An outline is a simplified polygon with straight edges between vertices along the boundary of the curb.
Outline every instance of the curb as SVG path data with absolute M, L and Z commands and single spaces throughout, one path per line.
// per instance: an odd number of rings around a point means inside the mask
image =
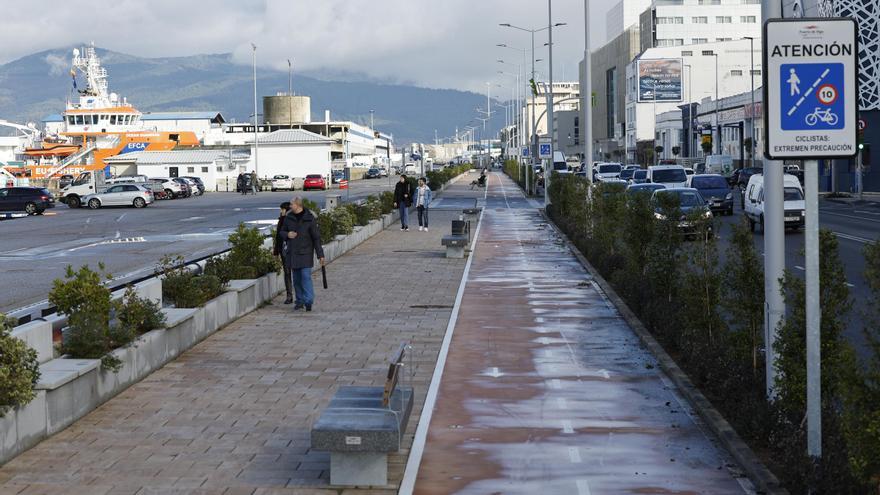
M 782 487 L 777 477 L 766 467 L 721 414 L 691 381 L 689 377 L 679 367 L 610 285 L 592 266 L 579 250 L 548 216 L 544 210 L 540 210 L 543 217 L 562 238 L 583 267 L 588 271 L 599 286 L 643 344 L 659 362 L 661 368 L 670 378 L 682 394 L 690 403 L 731 455 L 747 474 L 759 493 L 774 495 L 788 495 L 788 491 Z

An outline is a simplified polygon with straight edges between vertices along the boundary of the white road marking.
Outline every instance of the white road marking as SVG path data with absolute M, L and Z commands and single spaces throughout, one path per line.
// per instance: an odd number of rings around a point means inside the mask
M 561 383 L 559 379 L 551 379 L 549 383 L 549 387 L 553 389 L 561 389 Z
M 567 402 L 565 398 L 557 398 L 557 405 L 560 409 L 564 409 L 563 410 L 568 408 Z
M 206 218 L 202 216 L 192 216 L 194 217 L 190 217 L 179 220 L 182 222 L 186 222 L 200 220 Z
M 492 367 L 488 373 L 486 375 L 495 378 L 497 378 L 504 375 L 501 373 L 498 367 Z
M 872 240 L 856 236 L 841 233 L 837 232 L 833 232 L 836 236 L 843 239 L 850 240 L 866 244 L 873 242 Z M 861 218 L 859 220 L 865 220 L 867 219 Z M 857 218 L 856 216 L 852 218 Z
M 587 480 L 576 480 L 576 484 L 579 495 L 592 495 L 589 484 Z
M 853 211 L 856 213 L 860 213 L 872 215 L 880 215 L 880 212 L 875 212 L 863 210 L 857 210 Z
M 120 231 L 117 230 L 115 235 L 115 239 L 119 239 L 121 236 L 121 235 Z
M 574 432 L 573 425 L 572 427 L 571 421 L 567 420 L 563 420 L 561 421 L 563 433 L 566 434 L 573 434 Z
M 805 268 L 801 266 L 797 266 L 796 264 L 795 268 L 802 271 L 805 271 Z
M 599 372 L 604 378 L 605 380 L 610 379 L 610 374 L 607 370 L 603 369 L 601 370 L 599 370 Z
M 569 447 L 568 450 L 569 452 L 569 456 L 571 463 L 577 464 L 582 462 L 582 459 L 578 447 Z
M 120 222 L 127 214 L 128 213 L 122 213 L 116 220 L 116 222 Z

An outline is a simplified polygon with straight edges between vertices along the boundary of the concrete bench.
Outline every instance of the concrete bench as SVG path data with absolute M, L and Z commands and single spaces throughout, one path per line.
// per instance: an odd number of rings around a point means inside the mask
M 407 344 L 403 343 L 390 361 L 387 377 L 383 387 L 344 386 L 340 387 L 311 429 L 311 448 L 320 451 L 329 451 L 331 459 L 330 477 L 331 485 L 358 486 L 378 486 L 387 484 L 387 454 L 399 451 L 413 405 L 413 388 L 399 386 L 399 379 Z
M 469 245 L 469 241 L 467 237 L 462 235 L 446 235 L 441 239 L 441 244 L 446 247 L 446 258 L 464 258 L 464 250 Z

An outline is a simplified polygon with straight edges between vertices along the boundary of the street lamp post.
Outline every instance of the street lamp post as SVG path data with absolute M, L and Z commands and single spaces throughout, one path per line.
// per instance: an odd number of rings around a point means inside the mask
M 580 88 L 582 98 L 583 112 L 583 120 L 581 127 L 584 133 L 584 157 L 587 179 L 592 182 L 593 172 L 592 162 L 593 158 L 592 127 L 592 96 L 590 36 L 590 0 L 584 0 L 585 21 L 584 26 L 584 81 L 585 87 Z
M 292 61 L 288 58 L 289 74 L 289 89 L 288 93 L 289 111 L 289 128 L 293 129 L 292 128 L 292 95 L 293 97 L 292 88 Z
M 693 115 L 692 91 L 691 87 L 692 81 L 692 66 L 688 64 L 683 65 L 688 71 L 688 87 L 687 91 L 688 97 L 687 96 L 688 113 L 687 111 L 688 121 L 687 146 L 687 158 L 693 158 L 693 135 L 692 131 Z
M 756 115 L 755 100 L 755 88 L 754 79 L 755 75 L 754 64 L 754 37 L 743 37 L 750 41 L 750 50 L 751 62 L 750 71 L 751 93 L 750 136 L 750 157 L 751 167 L 755 167 L 755 151 L 756 147 L 755 138 L 755 119 Z
M 257 105 L 258 101 L 257 90 L 256 67 L 256 52 L 257 46 L 253 43 L 251 43 L 253 54 L 253 76 L 254 98 L 254 171 L 259 181 L 258 166 L 258 107 Z

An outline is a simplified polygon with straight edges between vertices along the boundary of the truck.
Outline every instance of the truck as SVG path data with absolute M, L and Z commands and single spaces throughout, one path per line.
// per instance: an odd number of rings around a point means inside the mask
M 716 174 L 724 176 L 726 178 L 730 178 L 733 172 L 733 160 L 731 156 L 727 155 L 711 155 L 706 156 L 705 165 L 705 174 Z
M 105 176 L 104 170 L 91 170 L 80 173 L 69 185 L 60 190 L 60 201 L 71 208 L 79 208 L 83 204 L 82 199 L 87 195 L 104 192 L 108 187 Z

